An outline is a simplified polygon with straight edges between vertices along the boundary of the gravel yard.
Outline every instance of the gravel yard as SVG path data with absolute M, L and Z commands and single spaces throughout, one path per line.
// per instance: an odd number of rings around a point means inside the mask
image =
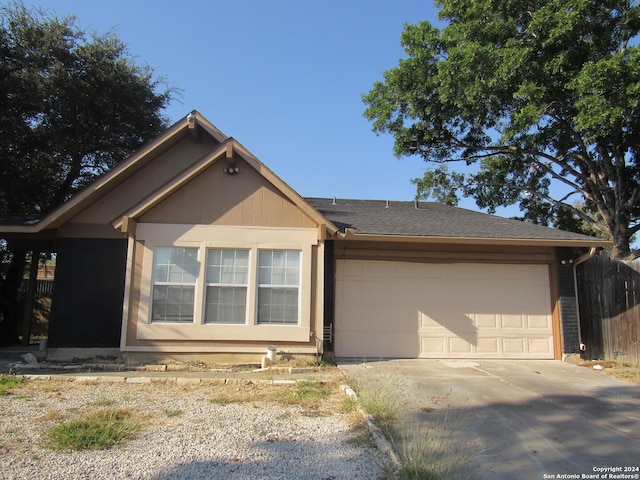
M 315 479 L 322 480 L 383 478 L 384 457 L 367 440 L 366 432 L 352 414 L 341 412 L 339 407 L 343 394 L 334 383 L 331 395 L 317 401 L 281 402 L 283 389 L 293 387 L 245 383 L 228 385 L 159 383 L 140 384 L 118 383 L 89 383 L 31 380 L 0 397 L 0 479 L 190 479 Z M 48 445 L 46 432 L 52 426 L 94 410 L 128 408 L 145 424 L 134 439 L 108 450 L 56 451 Z

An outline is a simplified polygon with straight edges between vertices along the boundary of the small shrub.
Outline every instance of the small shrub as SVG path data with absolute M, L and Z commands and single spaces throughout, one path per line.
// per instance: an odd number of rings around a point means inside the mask
M 0 374 L 0 395 L 5 395 L 9 394 L 11 390 L 19 386 L 25 382 L 24 377 L 20 376 L 5 374 Z
M 121 409 L 117 410 L 101 410 L 88 413 L 82 418 L 52 426 L 47 433 L 52 448 L 60 450 L 92 450 L 107 449 L 112 447 L 132 438 L 139 429 L 140 424 L 129 410 Z

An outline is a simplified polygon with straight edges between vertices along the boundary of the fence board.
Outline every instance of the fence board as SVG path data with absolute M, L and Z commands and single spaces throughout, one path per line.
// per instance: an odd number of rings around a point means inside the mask
M 582 342 L 588 347 L 585 353 L 586 358 L 591 359 L 613 360 L 633 364 L 640 364 L 640 262 L 616 261 L 604 256 L 596 256 L 577 267 L 577 282 Z

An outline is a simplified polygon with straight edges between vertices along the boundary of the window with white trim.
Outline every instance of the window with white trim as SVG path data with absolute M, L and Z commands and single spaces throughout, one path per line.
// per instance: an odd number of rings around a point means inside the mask
M 154 258 L 151 321 L 155 323 L 194 323 L 195 296 L 198 273 L 198 249 L 183 247 L 157 247 L 155 251 Z
M 250 251 L 246 249 L 227 249 L 209 248 L 207 252 L 205 287 L 204 323 L 242 324 L 246 323 L 248 281 L 249 277 L 249 267 Z
M 299 321 L 300 262 L 300 251 L 294 250 L 260 250 L 258 265 L 258 303 L 257 324 L 275 324 L 296 325 Z
M 199 247 L 157 247 L 153 249 L 153 269 L 151 289 L 151 312 L 150 323 L 171 323 L 209 325 L 301 325 L 301 304 L 302 250 L 278 249 L 207 247 L 203 244 Z M 205 258 L 203 263 L 198 258 Z

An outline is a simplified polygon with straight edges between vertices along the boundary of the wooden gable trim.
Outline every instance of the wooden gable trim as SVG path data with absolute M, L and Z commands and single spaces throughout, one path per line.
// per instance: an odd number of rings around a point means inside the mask
M 237 154 L 269 182 L 281 192 L 306 215 L 319 225 L 319 238 L 325 238 L 329 235 L 335 234 L 339 229 L 300 196 L 245 148 L 234 139 L 230 137 L 210 153 L 143 200 L 111 222 L 115 229 L 122 230 L 126 218 L 137 218 L 151 209 L 203 171 L 224 157 L 226 164 L 225 169 L 232 169 L 235 165 L 235 155 Z
M 323 215 L 310 204 L 271 170 L 246 149 L 242 144 L 233 139 L 236 151 L 241 155 L 243 159 L 281 192 L 301 210 L 316 223 L 321 227 L 324 225 L 325 232 L 330 236 L 336 235 L 339 230 L 330 220 Z
M 125 160 L 120 163 L 104 175 L 94 181 L 84 189 L 76 194 L 66 202 L 55 209 L 36 224 L 24 226 L 9 226 L 3 227 L 3 231 L 14 233 L 22 233 L 33 234 L 48 229 L 59 227 L 92 202 L 98 197 L 114 188 L 132 175 L 140 168 L 145 165 L 150 158 L 157 155 L 191 132 L 194 128 L 201 129 L 222 144 L 228 137 L 207 120 L 194 110 L 187 116 L 177 122 L 164 132 Z
M 111 223 L 117 230 L 122 230 L 127 219 L 135 219 L 142 215 L 166 198 L 204 170 L 224 156 L 226 157 L 229 146 L 233 144 L 231 139 L 228 139 L 209 154 L 204 156 L 201 160 L 197 162 L 164 185 L 126 212 L 114 219 Z

